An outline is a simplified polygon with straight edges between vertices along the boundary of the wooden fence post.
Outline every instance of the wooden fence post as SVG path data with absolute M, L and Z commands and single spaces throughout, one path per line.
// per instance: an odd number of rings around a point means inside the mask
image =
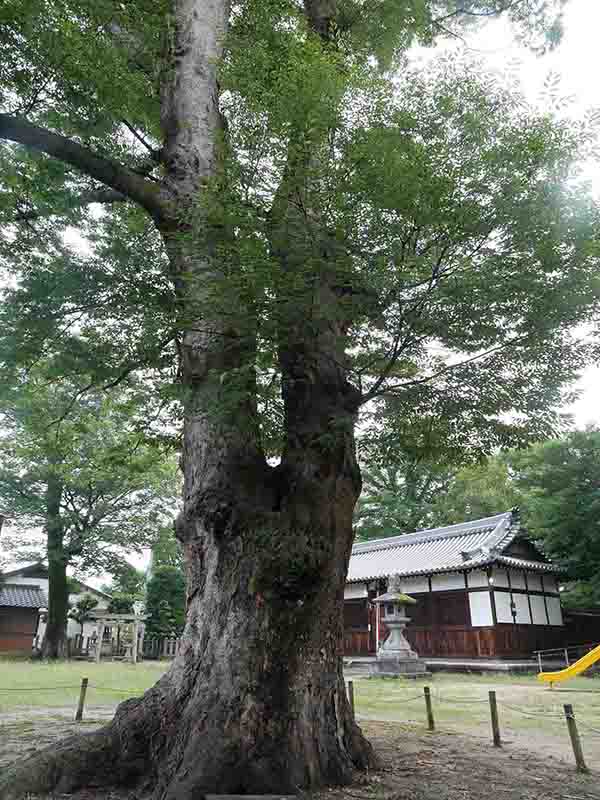
M 589 771 L 585 762 L 583 752 L 572 706 L 571 704 L 564 704 L 564 711 L 577 768 L 579 772 L 587 773 Z
M 428 726 L 428 730 L 431 732 L 435 730 L 435 725 L 431 700 L 430 687 L 426 686 L 424 689 L 424 694 L 426 707 Z
M 501 739 L 499 725 L 498 711 L 495 691 L 491 690 L 489 692 L 489 700 L 491 717 L 491 721 L 493 737 L 493 743 L 495 747 L 501 747 Z
M 348 680 L 347 684 L 348 694 L 348 698 L 352 713 L 353 717 L 355 714 L 355 707 L 354 688 L 352 680 Z
M 80 721 L 82 720 L 85 701 L 88 684 L 88 677 L 82 678 L 78 706 L 75 718 L 76 721 Z

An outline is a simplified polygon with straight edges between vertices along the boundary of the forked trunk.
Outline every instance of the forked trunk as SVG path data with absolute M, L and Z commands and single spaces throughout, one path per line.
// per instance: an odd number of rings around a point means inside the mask
M 180 343 L 180 368 L 184 390 L 184 507 L 176 531 L 184 546 L 188 580 L 188 612 L 180 650 L 167 673 L 143 698 L 122 703 L 112 723 L 97 733 L 72 739 L 13 768 L 0 783 L 1 800 L 33 792 L 68 792 L 78 787 L 133 782 L 151 786 L 156 800 L 190 800 L 204 793 L 277 793 L 351 781 L 353 770 L 375 764 L 372 751 L 353 719 L 345 694 L 341 657 L 343 590 L 352 541 L 352 513 L 360 488 L 353 433 L 358 404 L 357 392 L 348 384 L 344 367 L 347 323 L 335 289 L 336 273 L 328 268 L 307 279 L 300 295 L 281 302 L 279 354 L 285 412 L 285 442 L 279 467 L 269 466 L 262 449 L 256 410 L 256 321 L 235 280 L 229 281 L 230 262 L 218 263 L 222 245 L 228 246 L 230 232 L 211 225 L 204 199 L 206 187 L 218 174 L 217 142 L 222 132 L 216 65 L 221 55 L 230 12 L 227 0 L 175 0 L 171 67 L 165 71 L 162 90 L 166 210 L 157 222 L 168 252 L 184 330 Z M 309 19 L 321 37 L 327 35 L 330 0 L 321 14 L 318 2 L 308 3 Z M 293 259 L 277 244 L 283 271 L 290 275 L 305 257 L 298 251 Z M 289 222 L 285 208 L 273 214 L 282 231 Z
M 341 458 L 327 469 L 305 461 L 305 469 L 271 468 L 237 462 L 221 473 L 221 488 L 213 483 L 187 508 L 179 530 L 184 535 L 189 578 L 189 608 L 181 648 L 169 671 L 143 698 L 122 703 L 113 722 L 98 733 L 70 740 L 13 768 L 0 786 L 2 800 L 33 792 L 67 792 L 83 786 L 139 783 L 153 789 L 153 798 L 187 800 L 205 793 L 275 793 L 350 781 L 354 770 L 375 764 L 372 752 L 353 719 L 345 693 L 340 654 L 343 590 L 351 542 L 351 514 L 359 483 L 352 458 Z

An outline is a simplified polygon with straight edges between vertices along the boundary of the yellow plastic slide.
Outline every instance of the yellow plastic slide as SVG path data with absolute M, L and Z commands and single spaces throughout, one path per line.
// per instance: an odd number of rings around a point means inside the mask
M 593 664 L 600 660 L 600 644 L 571 665 L 560 671 L 538 673 L 538 679 L 551 684 L 572 678 L 583 672 Z

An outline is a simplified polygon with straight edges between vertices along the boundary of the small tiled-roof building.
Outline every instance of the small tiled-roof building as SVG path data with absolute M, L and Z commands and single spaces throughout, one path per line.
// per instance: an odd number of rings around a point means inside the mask
M 35 640 L 41 642 L 45 629 L 45 616 L 40 614 L 40 610 L 48 607 L 48 571 L 46 565 L 41 562 L 35 562 L 3 573 L 0 579 L 0 653 L 23 653 L 30 654 Z M 110 600 L 110 596 L 77 580 L 76 590 L 69 595 L 69 601 L 73 606 L 82 594 L 91 593 L 97 598 L 99 609 L 106 608 Z M 73 620 L 68 620 L 67 636 L 72 637 L 81 631 L 81 626 Z M 84 635 L 91 635 L 91 623 L 85 623 L 90 630 L 84 630 Z
M 31 652 L 32 642 L 38 626 L 39 610 L 47 605 L 47 598 L 45 592 L 35 583 L 21 583 L 17 584 L 3 583 L 0 586 L 0 652 L 22 652 L 27 653 Z
M 386 590 L 388 576 L 398 573 L 402 579 L 402 590 L 419 601 L 408 613 L 413 618 L 407 629 L 407 638 L 420 655 L 432 657 L 512 657 L 530 655 L 533 650 L 560 646 L 563 642 L 563 621 L 558 584 L 559 568 L 551 563 L 520 530 L 518 515 L 512 511 L 460 524 L 355 544 L 351 555 L 345 592 L 344 615 L 345 628 L 344 649 L 346 655 L 375 653 L 385 632 L 371 599 Z

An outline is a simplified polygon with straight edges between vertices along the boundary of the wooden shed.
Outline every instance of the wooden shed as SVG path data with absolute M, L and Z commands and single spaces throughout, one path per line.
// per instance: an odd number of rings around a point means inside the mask
M 38 626 L 39 610 L 47 605 L 46 595 L 37 585 L 2 583 L 0 587 L 0 653 L 8 653 L 13 654 L 20 653 L 30 655 L 33 641 Z
M 412 623 L 407 628 L 407 638 L 420 655 L 429 657 L 508 658 L 528 656 L 535 650 L 560 646 L 564 643 L 564 628 L 558 581 L 561 570 L 544 556 L 520 529 L 518 515 L 513 511 L 460 524 L 354 544 L 350 561 L 344 602 L 344 655 L 368 655 L 376 653 L 379 641 L 387 634 L 370 599 L 387 590 L 387 577 L 398 573 L 402 578 L 402 589 L 419 602 L 411 610 Z

